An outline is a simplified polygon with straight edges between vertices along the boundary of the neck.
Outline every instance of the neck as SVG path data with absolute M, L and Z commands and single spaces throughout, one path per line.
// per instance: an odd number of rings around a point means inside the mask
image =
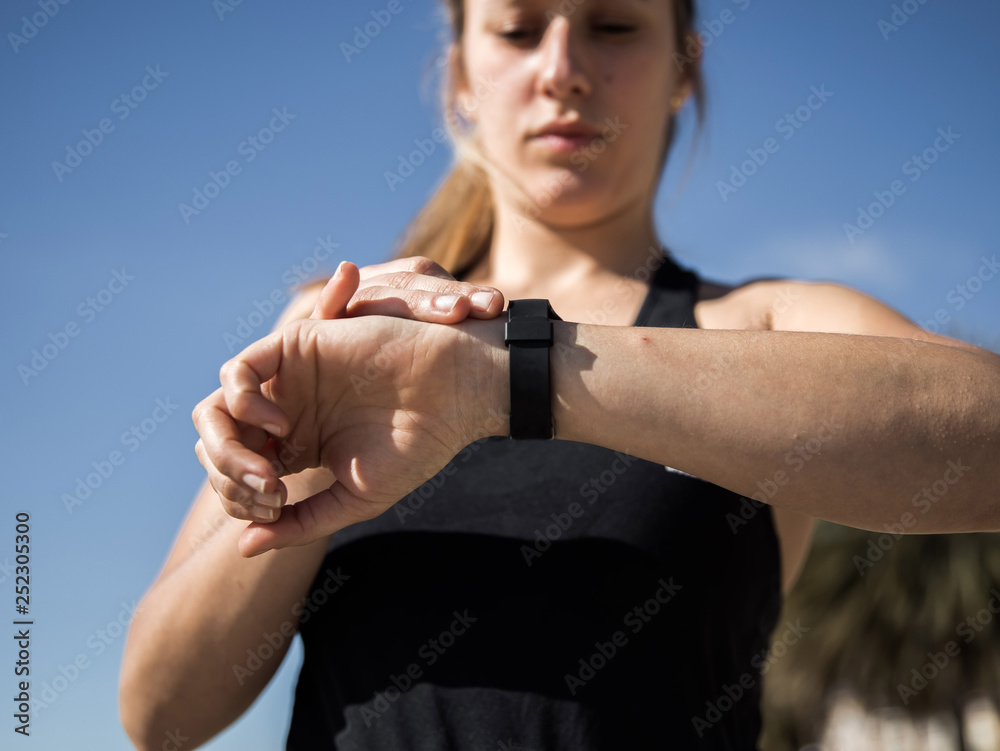
M 652 217 L 652 206 L 648 203 L 624 204 L 617 213 L 605 215 L 588 224 L 560 225 L 539 216 L 532 216 L 507 202 L 495 204 L 494 230 L 490 251 L 468 276 L 469 280 L 489 284 L 505 291 L 521 293 L 535 291 L 541 296 L 562 289 L 572 289 L 602 277 L 615 276 L 633 276 L 640 267 L 648 267 L 650 256 L 659 257 L 661 252 Z

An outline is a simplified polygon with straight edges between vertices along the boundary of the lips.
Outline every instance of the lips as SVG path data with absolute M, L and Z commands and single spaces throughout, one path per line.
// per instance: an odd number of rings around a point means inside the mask
M 589 146 L 596 139 L 600 138 L 600 134 L 596 129 L 579 122 L 552 122 L 542 128 L 531 136 L 531 140 L 547 151 L 564 154 L 572 153 Z
M 592 139 L 598 137 L 599 133 L 596 129 L 579 122 L 552 122 L 532 135 L 536 138 L 547 136 L 555 136 L 573 139 Z

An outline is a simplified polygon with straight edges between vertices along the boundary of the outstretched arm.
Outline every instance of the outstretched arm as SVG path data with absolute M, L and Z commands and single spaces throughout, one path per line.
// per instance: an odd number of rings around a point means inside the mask
M 557 322 L 553 355 L 554 417 L 559 438 L 597 444 L 675 467 L 744 495 L 805 514 L 856 527 L 881 531 L 884 524 L 902 524 L 906 530 L 921 533 L 998 530 L 1000 521 L 1000 357 L 985 352 L 896 337 L 791 331 L 742 331 L 674 329 L 624 329 Z
M 873 530 L 891 524 L 917 533 L 1000 529 L 995 492 L 1000 475 L 1000 356 L 929 333 L 859 293 L 837 287 L 854 320 L 846 328 L 864 333 L 617 328 L 557 322 L 553 362 L 554 413 L 558 438 L 594 443 L 678 468 L 739 493 L 812 516 Z M 301 415 L 315 415 L 318 400 L 358 415 L 356 398 L 343 388 L 365 363 L 345 356 L 347 341 L 358 343 L 373 335 L 399 335 L 408 342 L 397 357 L 385 346 L 382 371 L 395 386 L 376 398 L 390 400 L 396 417 L 427 413 L 428 398 L 440 399 L 441 383 L 452 389 L 440 405 L 463 424 L 447 436 L 450 441 L 506 433 L 490 415 L 508 412 L 503 322 L 471 321 L 448 327 L 419 324 L 364 333 L 359 322 L 342 322 L 340 330 L 325 333 L 328 321 L 259 342 L 229 363 L 222 382 L 230 414 L 253 425 L 280 424 L 279 435 L 322 444 L 331 459 L 364 468 L 366 478 L 395 476 L 378 465 L 387 457 L 362 454 L 339 435 L 336 419 L 302 432 Z M 360 520 L 374 516 L 413 488 L 397 483 L 343 488 L 285 510 L 276 525 L 253 525 L 242 541 L 244 554 L 303 542 Z M 252 452 L 216 441 L 204 432 L 207 449 L 225 475 L 234 478 L 265 464 Z M 316 372 L 323 362 L 334 378 L 282 388 L 304 372 Z M 412 484 L 441 468 L 429 464 L 421 470 L 407 466 Z M 379 407 L 370 400 L 363 405 L 385 417 L 389 403 Z M 432 368 L 421 352 L 436 352 Z

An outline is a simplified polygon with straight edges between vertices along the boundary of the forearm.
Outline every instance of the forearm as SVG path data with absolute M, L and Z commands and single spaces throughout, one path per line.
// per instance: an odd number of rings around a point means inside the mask
M 236 540 L 247 523 L 225 516 L 219 508 L 219 517 L 206 524 L 206 537 L 182 564 L 161 578 L 147 593 L 131 626 L 122 673 L 122 721 L 139 748 L 159 748 L 165 733 L 178 728 L 191 739 L 192 746 L 206 741 L 239 717 L 263 690 L 284 657 L 299 622 L 302 602 L 326 551 L 325 539 L 308 546 L 288 548 L 250 559 L 240 556 Z M 289 500 L 309 495 L 288 478 Z
M 926 533 L 1000 529 L 1000 358 L 942 345 L 899 338 L 800 332 L 607 327 L 557 322 L 550 356 L 556 438 L 600 445 L 685 471 L 732 491 L 805 514 L 861 528 L 881 530 L 909 513 L 917 520 L 906 531 Z M 493 322 L 493 359 L 502 369 L 502 322 Z M 508 409 L 509 396 L 501 381 L 493 386 L 500 409 Z

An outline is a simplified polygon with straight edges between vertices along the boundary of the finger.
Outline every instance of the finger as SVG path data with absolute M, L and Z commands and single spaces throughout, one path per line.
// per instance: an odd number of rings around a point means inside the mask
M 352 495 L 339 480 L 327 489 L 294 504 L 285 507 L 280 518 L 271 524 L 251 524 L 243 532 L 238 541 L 239 552 L 245 557 L 252 557 L 273 549 L 304 545 L 334 533 L 352 524 L 372 518 L 385 510 L 385 506 L 371 503 Z M 365 513 L 367 507 L 371 507 L 371 514 Z
M 271 523 L 278 519 L 282 512 L 282 507 L 274 507 L 258 504 L 246 505 L 225 499 L 220 494 L 220 498 L 224 511 L 230 516 L 237 519 L 265 524 Z
M 442 296 L 455 295 L 468 298 L 470 303 L 470 315 L 475 318 L 488 319 L 497 316 L 504 308 L 503 295 L 495 288 L 458 281 L 438 264 L 425 257 L 411 257 L 365 267 L 360 270 L 362 289 L 369 287 L 390 287 L 402 290 L 423 290 L 437 293 Z M 433 307 L 428 319 L 418 307 L 410 306 L 406 317 L 441 322 L 441 317 L 433 308 L 450 313 L 448 322 L 454 322 L 448 300 L 427 298 Z M 400 309 L 368 309 L 354 311 L 349 305 L 349 315 L 380 314 L 395 315 Z
M 454 323 L 468 317 L 483 319 L 494 318 L 502 312 L 504 305 L 504 297 L 498 289 L 459 282 L 450 282 L 429 277 L 402 276 L 394 274 L 373 278 L 357 290 L 347 310 L 348 316 L 371 315 L 389 315 L 425 321 Z
M 457 323 L 466 319 L 472 311 L 469 299 L 460 295 L 451 293 L 439 294 L 435 292 L 416 289 L 402 289 L 390 286 L 369 286 L 360 288 L 355 294 L 347 311 L 348 316 L 382 315 L 409 319 L 432 323 Z
M 215 472 L 242 487 L 243 491 L 273 494 L 277 489 L 276 476 L 268 459 L 246 445 L 247 437 L 227 408 L 220 388 L 196 407 L 192 416 L 196 427 L 201 437 L 195 447 L 199 460 L 209 473 Z M 227 499 L 235 501 L 242 496 L 233 488 L 216 482 L 215 486 Z
M 334 274 L 321 292 L 310 318 L 315 319 L 332 319 L 345 317 L 348 303 L 357 289 L 360 282 L 359 270 L 355 264 L 345 261 L 340 264 Z
M 279 481 L 277 490 L 272 493 L 262 493 L 249 489 L 245 483 L 237 482 L 221 473 L 208 456 L 203 441 L 199 440 L 196 444 L 195 449 L 199 461 L 205 469 L 210 483 L 220 499 L 227 514 L 239 519 L 267 522 L 274 521 L 287 498 L 287 488 Z
M 233 418 L 263 429 L 276 436 L 285 435 L 288 430 L 289 420 L 282 410 L 263 395 L 261 386 L 276 374 L 281 363 L 284 339 L 290 327 L 301 325 L 302 321 L 295 321 L 280 331 L 275 332 L 249 346 L 238 355 L 225 363 L 220 370 L 220 379 L 226 408 Z M 297 328 L 291 335 L 298 335 Z
M 475 308 L 486 310 L 489 306 L 490 298 L 496 296 L 502 297 L 502 293 L 493 287 L 454 280 L 452 277 L 442 278 L 430 275 L 417 274 L 407 271 L 397 271 L 374 276 L 370 276 L 362 281 L 361 287 L 387 287 L 402 290 L 422 290 L 442 294 L 453 294 L 469 298 Z
M 454 281 L 454 276 L 437 263 L 428 258 L 422 256 L 405 257 L 378 264 L 373 264 L 360 269 L 360 276 L 362 283 L 377 276 L 399 272 L 408 272 L 412 274 L 430 276 Z

